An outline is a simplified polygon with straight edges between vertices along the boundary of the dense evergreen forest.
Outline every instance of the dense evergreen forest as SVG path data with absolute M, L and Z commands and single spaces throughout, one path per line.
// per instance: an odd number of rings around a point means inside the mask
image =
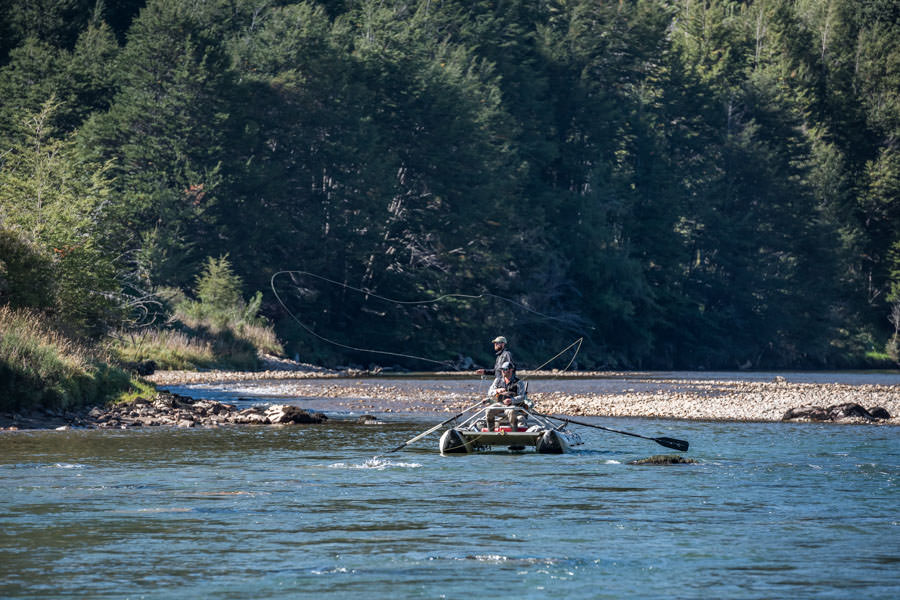
M 350 348 L 373 348 L 443 360 L 490 360 L 490 338 L 504 333 L 525 367 L 533 367 L 579 337 L 585 337 L 578 368 L 716 368 L 861 367 L 896 362 L 900 316 L 900 3 L 896 0 L 330 0 L 298 2 L 271 0 L 0 0 L 0 304 L 39 311 L 72 337 L 99 339 L 111 332 L 174 326 L 167 315 L 173 295 L 191 295 L 202 267 L 226 259 L 247 297 L 260 290 L 259 311 L 274 325 L 288 355 L 317 362 L 430 366 L 413 360 L 369 355 Z M 430 303 L 404 304 L 456 293 L 465 294 Z

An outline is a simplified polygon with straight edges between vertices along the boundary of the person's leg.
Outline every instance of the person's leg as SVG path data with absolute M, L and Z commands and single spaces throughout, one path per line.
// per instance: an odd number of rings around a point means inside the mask
M 521 413 L 516 409 L 507 409 L 506 414 L 507 418 L 509 421 L 512 431 L 517 431 L 519 426 L 519 421 L 521 418 Z
M 486 415 L 487 427 L 488 431 L 494 431 L 495 418 L 497 415 L 502 413 L 502 410 L 495 408 L 490 408 L 486 411 Z

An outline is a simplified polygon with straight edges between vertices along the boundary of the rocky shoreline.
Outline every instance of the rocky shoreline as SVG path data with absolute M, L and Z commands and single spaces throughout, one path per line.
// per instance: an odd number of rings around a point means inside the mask
M 46 410 L 23 414 L 0 414 L 0 429 L 11 431 L 26 429 L 52 429 L 63 430 L 73 428 L 104 429 L 126 429 L 142 427 L 209 428 L 230 425 L 277 425 L 322 423 L 328 420 L 325 414 L 310 412 L 292 405 L 275 404 L 264 407 L 252 407 L 240 410 L 233 405 L 211 400 L 200 400 L 160 391 L 154 399 L 138 398 L 131 402 L 74 411 L 60 411 Z
M 599 395 L 568 395 L 559 393 L 537 394 L 540 410 L 557 414 L 650 417 L 691 420 L 764 422 L 791 421 L 826 421 L 847 423 L 900 425 L 900 385 L 853 385 L 830 383 L 792 383 L 777 379 L 771 381 L 671 380 L 669 389 L 652 393 L 633 392 Z M 840 409 L 849 405 L 859 406 L 862 410 Z
M 552 390 L 553 384 L 547 379 L 532 387 L 530 397 L 540 412 L 578 416 L 640 417 L 714 421 L 775 422 L 785 420 L 900 425 L 900 385 L 869 384 L 805 383 L 791 382 L 780 376 L 768 380 L 663 378 L 632 373 L 581 372 L 565 376 L 570 379 L 627 377 L 636 387 L 652 385 L 661 388 L 651 392 L 628 389 L 614 392 L 573 394 Z M 335 381 L 335 377 L 356 377 L 360 375 L 344 372 L 311 379 L 309 373 L 282 372 L 271 378 L 269 373 L 192 373 L 187 381 L 180 373 L 160 372 L 150 378 L 158 385 L 168 385 L 233 382 L 274 381 L 280 396 L 321 399 L 342 410 L 396 412 L 458 412 L 472 403 L 475 398 L 466 394 L 437 389 L 434 384 L 442 375 L 460 377 L 459 373 L 435 374 L 435 379 L 422 379 L 422 387 L 413 389 L 378 382 L 378 376 L 353 382 Z M 556 376 L 553 372 L 525 372 L 519 376 L 532 378 Z
M 652 392 L 629 389 L 614 392 L 573 394 L 553 390 L 550 381 L 541 382 L 540 390 L 529 394 L 539 412 L 575 416 L 643 417 L 688 420 L 755 422 L 794 421 L 900 425 L 900 385 L 817 383 L 792 383 L 779 376 L 769 381 L 717 379 L 673 379 L 627 374 L 629 382 L 651 383 L 661 388 Z M 469 393 L 449 392 L 435 387 L 442 374 L 421 381 L 421 387 L 400 387 L 379 382 L 375 372 L 319 369 L 306 366 L 294 369 L 281 367 L 257 372 L 196 371 L 192 372 L 158 372 L 145 377 L 161 388 L 178 385 L 250 382 L 274 382 L 279 396 L 318 400 L 325 408 L 356 412 L 459 412 L 478 399 Z M 78 413 L 47 413 L 31 415 L 0 415 L 0 429 L 22 429 L 72 427 L 121 428 L 156 426 L 185 427 L 212 427 L 227 425 L 311 422 L 302 419 L 325 419 L 321 413 L 311 413 L 287 404 L 239 411 L 233 406 L 208 400 L 196 400 L 162 391 L 152 400 L 140 399 L 130 404 Z M 582 372 L 571 378 L 614 377 L 624 374 Z M 522 377 L 549 377 L 555 373 L 523 372 Z M 335 379 L 363 378 L 353 382 Z

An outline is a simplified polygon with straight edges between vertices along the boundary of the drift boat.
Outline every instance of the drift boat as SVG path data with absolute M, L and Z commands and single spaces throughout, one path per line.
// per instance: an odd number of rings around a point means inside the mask
M 525 406 L 492 405 L 481 409 L 459 425 L 445 431 L 439 441 L 440 454 L 460 454 L 489 451 L 496 447 L 505 447 L 512 451 L 522 451 L 532 447 L 536 453 L 551 454 L 567 453 L 572 447 L 582 445 L 582 440 L 576 432 L 566 429 L 566 423 L 556 424 L 544 417 L 533 413 Z M 488 429 L 487 411 L 492 409 L 503 409 L 504 413 L 511 411 L 514 423 L 511 423 L 506 414 L 496 417 L 497 421 L 492 431 Z

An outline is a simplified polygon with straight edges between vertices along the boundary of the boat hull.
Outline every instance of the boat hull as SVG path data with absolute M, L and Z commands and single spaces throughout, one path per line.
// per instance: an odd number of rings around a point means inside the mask
M 439 447 L 441 454 L 464 454 L 472 451 L 471 444 L 467 444 L 465 439 L 456 429 L 447 429 L 440 438 Z
M 556 430 L 546 430 L 536 443 L 536 452 L 546 454 L 561 454 L 570 451 L 569 439 Z
M 440 453 L 445 454 L 462 454 L 490 450 L 495 447 L 504 447 L 516 451 L 533 448 L 536 453 L 553 454 L 561 454 L 569 451 L 571 446 L 580 444 L 582 440 L 578 436 L 569 432 L 562 433 L 552 429 L 519 432 L 499 431 L 490 432 L 459 429 L 448 429 L 443 434 L 439 443 Z

